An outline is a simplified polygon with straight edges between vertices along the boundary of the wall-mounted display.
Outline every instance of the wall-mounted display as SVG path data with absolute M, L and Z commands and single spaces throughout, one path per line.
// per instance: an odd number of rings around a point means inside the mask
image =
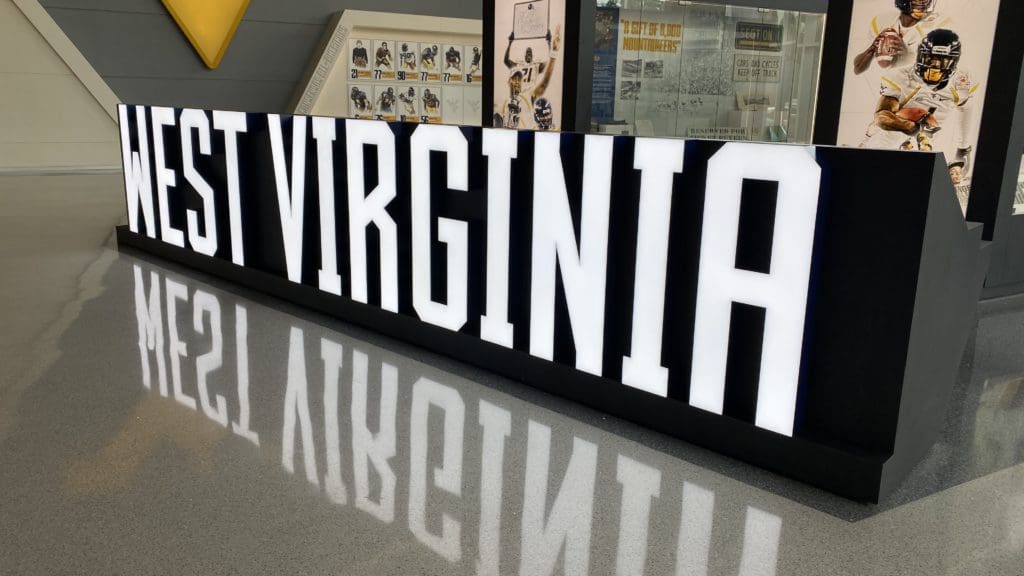
M 595 17 L 594 57 L 591 108 L 591 131 L 656 136 L 675 136 L 729 140 L 810 142 L 825 14 L 692 2 L 665 2 L 661 0 L 598 0 Z
M 853 10 L 837 144 L 860 147 L 944 152 L 962 209 L 966 213 L 973 172 L 973 157 L 977 143 L 998 11 L 1000 0 L 977 0 L 953 2 L 934 0 L 855 0 Z
M 479 125 L 482 115 L 481 25 L 480 21 L 346 10 L 330 24 L 321 50 L 314 59 L 294 103 L 294 110 L 310 114 L 390 121 Z
M 565 21 L 565 0 L 535 0 L 531 1 L 495 0 L 494 10 L 495 18 L 493 54 L 494 54 L 493 126 L 516 129 L 557 130 L 560 125 L 563 111 L 562 98 L 564 59 L 561 55 L 563 26 Z

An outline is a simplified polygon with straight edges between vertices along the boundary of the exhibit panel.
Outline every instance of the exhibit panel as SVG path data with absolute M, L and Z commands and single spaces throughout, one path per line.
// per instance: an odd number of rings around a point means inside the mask
M 986 91 L 1000 0 L 975 0 L 971 2 L 942 3 L 935 0 L 911 0 L 895 3 L 890 0 L 854 0 L 853 4 L 837 144 L 859 147 L 943 152 L 963 211 L 966 215 L 971 188 L 974 160 Z
M 660 0 L 598 0 L 595 16 L 594 61 L 591 94 L 591 132 L 716 139 L 807 143 L 811 141 L 825 13 L 710 2 L 664 2 Z
M 122 106 L 120 112 L 128 226 L 118 229 L 119 241 L 433 350 L 854 499 L 873 501 L 894 489 L 936 438 L 971 323 L 986 263 L 978 226 L 963 223 L 941 156 L 838 148 L 520 131 L 351 119 Z M 904 189 L 879 211 L 879 194 L 895 177 Z M 891 164 L 894 173 L 866 173 L 864 164 Z
M 483 48 L 479 20 L 474 20 L 351 10 L 345 10 L 332 20 L 304 78 L 300 83 L 290 109 L 297 113 L 390 121 L 440 124 L 479 125 L 482 112 Z
M 495 88 L 493 93 L 491 126 L 515 129 L 556 130 L 561 125 L 564 114 L 563 91 L 565 72 L 564 29 L 566 25 L 566 0 L 534 0 L 530 1 L 498 0 L 494 4 L 493 80 Z

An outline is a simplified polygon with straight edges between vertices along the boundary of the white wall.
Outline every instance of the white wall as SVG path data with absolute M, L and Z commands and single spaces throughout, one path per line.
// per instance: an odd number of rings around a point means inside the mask
M 13 0 L 0 0 L 0 169 L 92 166 L 119 166 L 119 147 L 116 126 L 110 115 Z M 39 6 L 34 1 L 29 4 L 27 9 Z

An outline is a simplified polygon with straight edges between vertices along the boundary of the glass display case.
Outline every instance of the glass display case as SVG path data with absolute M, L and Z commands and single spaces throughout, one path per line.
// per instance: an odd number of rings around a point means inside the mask
M 676 0 L 597 0 L 591 118 L 592 132 L 730 140 L 745 140 L 805 143 L 811 142 L 825 14 Z

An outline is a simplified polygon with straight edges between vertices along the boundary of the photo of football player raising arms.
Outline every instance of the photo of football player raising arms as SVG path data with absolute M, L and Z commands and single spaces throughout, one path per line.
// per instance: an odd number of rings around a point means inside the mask
M 495 127 L 535 130 L 559 130 L 562 125 L 562 105 L 565 63 L 561 51 L 563 47 L 561 34 L 566 18 L 566 5 L 564 0 L 497 0 L 495 7 L 495 19 L 492 51 L 488 57 L 492 58 L 494 79 L 490 102 L 485 104 L 486 115 Z
M 501 115 L 501 127 L 513 129 L 522 128 L 531 128 L 541 130 L 551 130 L 553 126 L 553 111 L 549 101 L 544 99 L 545 116 L 549 119 L 542 124 L 534 118 L 534 108 L 547 89 L 557 60 L 560 42 L 560 31 L 557 26 L 553 35 L 549 32 L 546 38 L 549 45 L 549 56 L 547 62 L 538 62 L 534 60 L 532 47 L 526 47 L 523 61 L 517 62 L 510 59 L 511 44 L 515 39 L 514 34 L 509 36 L 509 43 L 504 56 L 504 62 L 510 73 L 508 81 L 508 97 L 495 114 L 495 120 Z

